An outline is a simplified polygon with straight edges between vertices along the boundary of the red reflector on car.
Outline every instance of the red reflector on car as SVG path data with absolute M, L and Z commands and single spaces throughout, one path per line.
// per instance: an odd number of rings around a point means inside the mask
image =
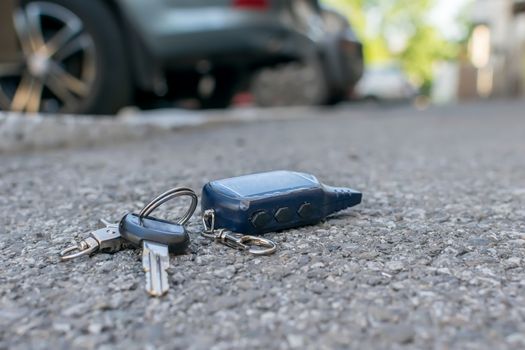
M 251 10 L 267 10 L 269 6 L 268 0 L 234 0 L 232 5 L 236 8 Z

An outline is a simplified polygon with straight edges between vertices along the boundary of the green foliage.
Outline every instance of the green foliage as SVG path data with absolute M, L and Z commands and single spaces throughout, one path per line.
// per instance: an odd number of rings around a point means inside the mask
M 406 48 L 400 53 L 398 57 L 401 64 L 404 69 L 415 82 L 421 86 L 423 92 L 429 92 L 433 78 L 433 66 L 436 61 L 443 60 L 448 60 L 457 57 L 459 52 L 457 46 L 444 40 L 436 28 L 424 24 L 417 27 L 414 34 L 410 38 L 407 43 Z
M 433 76 L 433 66 L 436 61 L 446 59 L 451 59 L 457 56 L 458 50 L 456 44 L 447 41 L 437 29 L 428 24 L 428 16 L 434 4 L 434 0 L 323 0 L 324 4 L 335 8 L 348 17 L 354 29 L 363 42 L 365 49 L 365 60 L 367 64 L 381 64 L 398 61 L 413 81 L 420 85 L 424 91 L 430 88 Z M 387 41 L 395 37 L 403 38 L 405 43 L 399 51 L 394 51 Z M 374 28 L 370 28 L 371 24 L 367 20 L 374 16 L 379 19 Z
M 365 61 L 370 64 L 382 64 L 386 63 L 391 62 L 394 58 L 388 47 L 387 42 L 384 37 L 380 36 L 376 36 L 372 37 L 365 37 L 364 44 L 364 53 Z

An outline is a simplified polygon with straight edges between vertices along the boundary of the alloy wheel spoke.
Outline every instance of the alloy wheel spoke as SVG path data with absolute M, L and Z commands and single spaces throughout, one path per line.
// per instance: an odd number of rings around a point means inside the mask
M 42 32 L 41 21 L 41 13 L 38 5 L 33 3 L 26 6 L 26 20 L 27 30 L 28 36 L 34 52 L 38 52 L 45 45 L 44 36 Z
M 62 61 L 75 53 L 88 48 L 91 46 L 90 37 L 84 34 L 77 37 L 70 41 L 62 47 L 57 50 L 53 58 L 58 61 Z
M 85 82 L 79 79 L 66 71 L 57 63 L 53 62 L 49 73 L 65 87 L 68 90 L 81 97 L 83 97 L 88 94 L 89 91 L 88 86 Z
M 50 39 L 45 45 L 45 53 L 48 57 L 52 57 L 62 48 L 67 45 L 69 41 L 79 34 L 83 30 L 82 23 L 76 18 L 72 18 L 65 24 L 63 28 Z
M 22 77 L 22 78 L 17 88 L 11 104 L 11 110 L 19 112 L 23 112 L 26 108 L 29 99 L 32 92 L 32 88 L 34 80 L 27 72 Z
M 62 102 L 64 106 L 72 106 L 77 103 L 77 99 L 71 91 L 67 89 L 59 79 L 55 75 L 50 75 L 46 81 L 46 85 L 57 98 Z
M 40 80 L 36 79 L 33 82 L 31 92 L 28 98 L 28 100 L 26 104 L 26 111 L 29 113 L 38 113 L 40 109 L 42 97 L 43 88 L 43 84 Z
M 31 41 L 29 37 L 27 20 L 25 12 L 21 9 L 17 9 L 14 14 L 14 20 L 15 30 L 20 44 L 23 52 L 26 57 L 30 56 L 33 52 L 33 48 L 31 44 Z

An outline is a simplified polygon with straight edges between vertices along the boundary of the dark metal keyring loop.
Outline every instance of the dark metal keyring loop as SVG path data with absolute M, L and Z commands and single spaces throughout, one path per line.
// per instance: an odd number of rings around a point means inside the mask
M 178 197 L 187 196 L 191 197 L 191 203 L 186 213 L 179 219 L 177 223 L 181 225 L 186 224 L 193 214 L 197 206 L 198 200 L 197 196 L 194 191 L 189 188 L 181 187 L 177 187 L 169 190 L 161 194 L 145 205 L 138 215 L 140 220 L 141 219 L 148 216 L 156 209 L 161 205 L 166 202 L 174 198 Z

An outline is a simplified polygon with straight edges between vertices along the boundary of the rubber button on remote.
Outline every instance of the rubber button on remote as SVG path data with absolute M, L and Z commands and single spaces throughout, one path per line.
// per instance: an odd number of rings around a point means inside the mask
M 282 207 L 284 208 L 279 208 L 274 215 L 277 222 L 282 223 L 288 222 L 291 221 L 293 214 L 291 209 L 287 207 Z
M 300 217 L 306 219 L 312 217 L 314 213 L 314 209 L 311 203 L 303 203 L 298 210 L 298 213 Z
M 255 228 L 262 228 L 268 224 L 272 219 L 272 216 L 265 211 L 263 210 L 261 211 L 255 212 L 252 216 L 250 220 L 252 224 Z

